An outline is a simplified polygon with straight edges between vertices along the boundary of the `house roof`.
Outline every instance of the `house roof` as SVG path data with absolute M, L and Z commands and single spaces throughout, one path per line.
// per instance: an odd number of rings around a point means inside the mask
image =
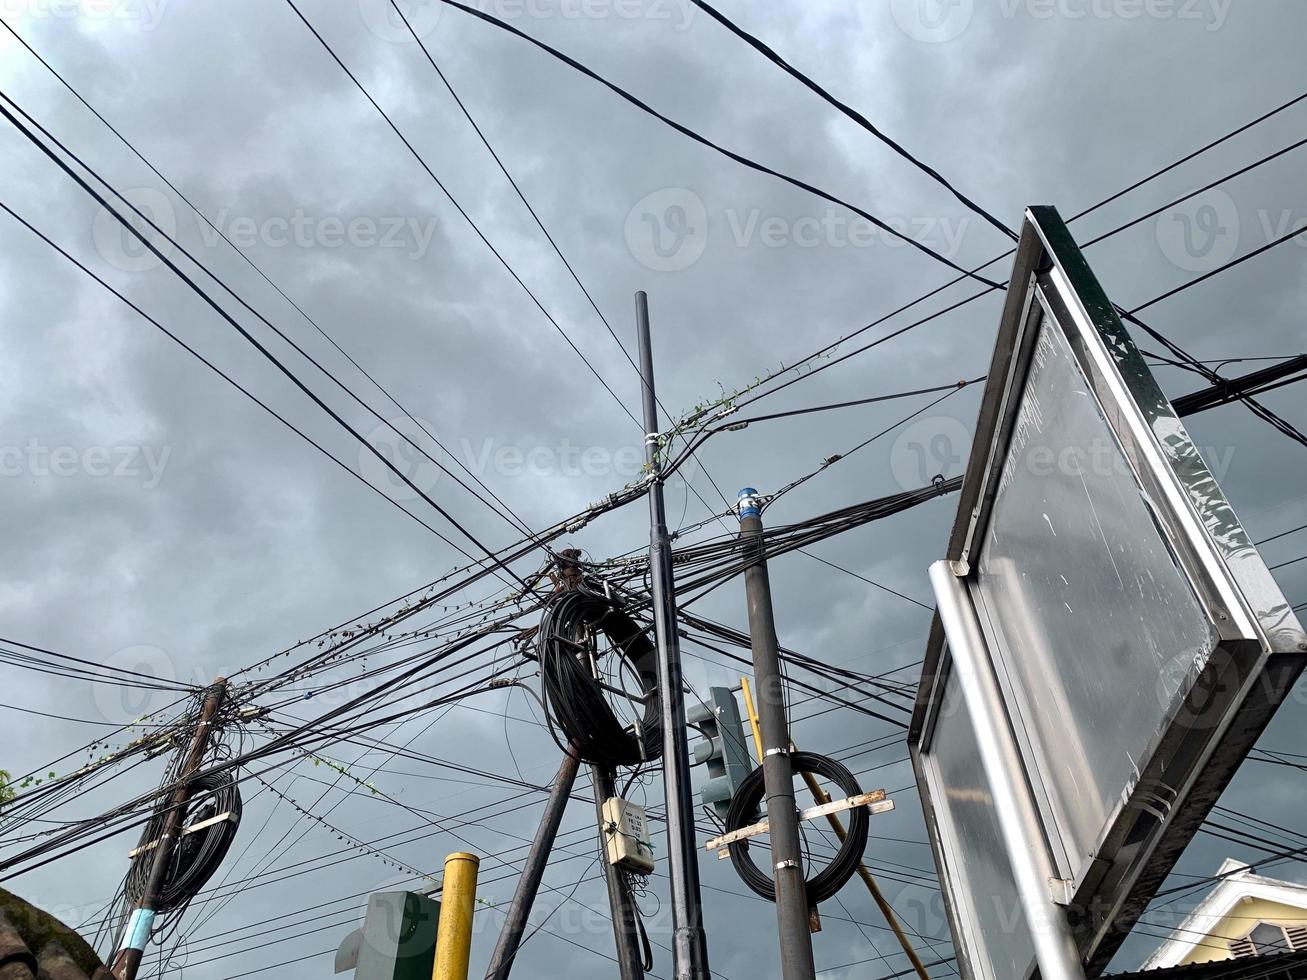
M 1128 974 L 1114 975 L 1109 980 L 1307 980 L 1307 952 L 1297 952 L 1276 956 L 1261 956 L 1230 960 L 1222 960 L 1175 967 L 1145 970 Z
M 1172 932 L 1166 941 L 1141 966 L 1141 972 L 1176 966 L 1192 952 L 1216 924 L 1227 916 L 1246 898 L 1258 899 L 1302 909 L 1307 918 L 1307 886 L 1256 874 L 1253 867 L 1228 858 L 1217 873 L 1215 886 Z
M 93 948 L 71 928 L 10 892 L 0 889 L 0 980 L 31 980 L 38 977 L 42 980 L 113 980 L 112 975 L 103 966 Z

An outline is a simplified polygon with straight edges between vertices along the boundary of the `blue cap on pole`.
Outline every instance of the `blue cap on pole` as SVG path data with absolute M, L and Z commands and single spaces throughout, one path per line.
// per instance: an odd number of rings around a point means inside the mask
M 737 496 L 738 504 L 738 515 L 741 520 L 750 517 L 761 517 L 761 511 L 760 502 L 756 488 L 747 487 L 740 491 Z

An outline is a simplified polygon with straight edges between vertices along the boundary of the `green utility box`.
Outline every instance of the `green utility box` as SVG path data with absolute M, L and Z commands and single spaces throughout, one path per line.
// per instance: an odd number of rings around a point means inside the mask
M 431 980 L 440 909 L 440 904 L 428 897 L 411 892 L 387 892 L 370 895 L 355 972 L 355 980 Z

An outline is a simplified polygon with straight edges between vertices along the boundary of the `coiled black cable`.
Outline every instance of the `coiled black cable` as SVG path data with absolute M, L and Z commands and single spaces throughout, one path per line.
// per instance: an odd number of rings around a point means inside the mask
M 228 819 L 192 833 L 181 836 L 174 848 L 155 907 L 158 912 L 165 913 L 184 905 L 195 897 L 221 865 L 236 835 L 242 812 L 242 799 L 238 784 L 230 772 L 197 776 L 191 783 L 191 798 L 182 821 L 182 825 L 192 825 L 224 813 L 231 814 Z M 136 863 L 136 870 L 127 883 L 126 896 L 129 906 L 136 907 L 142 896 L 152 863 L 147 852 Z M 158 839 L 161 835 L 165 811 L 159 810 L 147 824 L 139 841 L 142 847 Z
M 857 871 L 869 838 L 870 817 L 866 807 L 853 807 L 850 812 L 847 835 L 831 863 L 806 883 L 808 903 L 812 907 L 835 896 Z M 747 776 L 733 799 L 726 818 L 726 831 L 730 833 L 750 825 L 756 820 L 765 791 L 763 767 L 758 767 Z M 794 774 L 808 773 L 823 777 L 839 786 L 845 797 L 860 795 L 862 791 L 854 775 L 836 760 L 815 753 L 795 752 L 789 756 Z M 749 856 L 749 841 L 731 843 L 728 848 L 733 867 L 747 887 L 762 898 L 775 902 L 774 876 L 759 869 Z
M 586 763 L 612 768 L 637 766 L 660 757 L 662 748 L 661 714 L 655 650 L 644 629 L 620 608 L 619 603 L 583 585 L 575 590 L 559 593 L 544 610 L 535 643 L 543 681 L 543 693 L 550 729 L 560 746 Z M 591 667 L 589 638 L 600 632 L 608 638 L 614 656 L 621 658 L 639 680 L 644 715 L 638 723 L 625 726 L 617 717 Z

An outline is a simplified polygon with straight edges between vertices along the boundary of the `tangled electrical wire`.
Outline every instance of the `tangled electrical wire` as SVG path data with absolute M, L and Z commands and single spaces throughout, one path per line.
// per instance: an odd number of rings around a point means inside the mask
M 655 650 L 644 629 L 613 600 L 582 582 L 573 590 L 559 593 L 544 610 L 536 637 L 536 650 L 541 670 L 546 716 L 552 735 L 563 750 L 589 764 L 612 768 L 638 766 L 661 756 L 662 736 Z M 610 642 L 607 656 L 618 661 L 607 666 L 620 682 L 624 673 L 634 673 L 640 688 L 638 695 L 601 680 L 601 653 L 596 642 L 600 633 Z M 631 724 L 623 724 L 609 702 L 607 692 L 644 704 L 642 717 Z

